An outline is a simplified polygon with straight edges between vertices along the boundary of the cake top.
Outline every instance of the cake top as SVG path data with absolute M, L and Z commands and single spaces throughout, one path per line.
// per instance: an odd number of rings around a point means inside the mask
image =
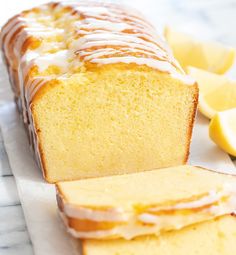
M 12 61 L 17 65 L 18 62 L 24 62 L 38 66 L 41 73 L 46 70 L 49 66 L 56 66 L 58 70 L 53 70 L 54 74 L 60 75 L 69 71 L 76 72 L 83 65 L 87 63 L 99 65 L 121 63 L 145 65 L 163 72 L 174 73 L 184 73 L 163 39 L 157 33 L 153 26 L 146 21 L 139 12 L 126 7 L 111 3 L 105 3 L 93 1 L 66 1 L 57 3 L 50 3 L 25 11 L 11 19 L 2 29 L 1 42 L 7 58 L 13 57 Z
M 194 81 L 190 77 L 185 75 L 183 70 L 173 56 L 171 51 L 161 36 L 159 36 L 153 26 L 146 21 L 139 12 L 126 7 L 111 3 L 104 3 L 96 1 L 64 1 L 56 3 L 49 3 L 23 12 L 10 19 L 3 27 L 1 32 L 0 41 L 5 60 L 11 72 L 15 72 L 15 76 L 14 81 L 17 85 L 21 95 L 25 94 L 26 104 L 30 105 L 34 97 L 37 93 L 47 82 L 52 80 L 57 82 L 69 78 L 75 74 L 82 74 L 88 71 L 97 70 L 96 67 L 117 65 L 122 68 L 121 63 L 129 66 L 143 69 L 148 68 L 170 74 L 171 76 L 180 80 L 187 85 L 193 85 Z

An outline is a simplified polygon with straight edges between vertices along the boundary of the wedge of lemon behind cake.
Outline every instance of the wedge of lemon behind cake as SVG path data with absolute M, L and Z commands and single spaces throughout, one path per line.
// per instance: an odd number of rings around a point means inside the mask
M 226 46 L 216 42 L 209 42 L 200 40 L 188 34 L 179 31 L 172 27 L 165 27 L 165 32 L 164 30 L 165 37 L 170 46 L 173 51 L 175 57 L 185 69 L 189 66 L 200 68 L 207 71 L 212 72 L 219 74 L 223 74 L 231 68 L 234 63 L 235 59 L 235 49 L 231 47 Z
M 57 192 L 58 204 L 62 218 L 69 232 L 74 236 L 79 238 L 108 239 L 120 238 L 131 239 L 140 236 L 154 234 L 158 236 L 167 231 L 173 230 L 177 230 L 192 224 L 214 219 L 217 217 L 230 214 L 236 211 L 236 176 L 221 174 L 208 170 L 196 167 L 184 165 L 182 166 L 116 176 L 96 178 L 69 182 L 61 182 L 57 184 Z

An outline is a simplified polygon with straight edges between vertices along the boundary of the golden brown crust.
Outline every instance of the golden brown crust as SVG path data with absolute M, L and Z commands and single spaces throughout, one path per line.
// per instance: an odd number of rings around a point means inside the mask
M 190 151 L 190 147 L 192 136 L 193 129 L 194 123 L 196 116 L 197 108 L 198 104 L 199 90 L 197 83 L 195 83 L 195 87 L 196 91 L 194 95 L 193 104 L 193 108 L 190 119 L 189 123 L 188 132 L 188 144 L 187 144 L 185 160 L 184 160 L 183 164 L 186 164 L 188 160 Z
M 73 229 L 77 231 L 86 232 L 95 231 L 99 231 L 110 230 L 118 226 L 120 226 L 124 224 L 121 222 L 104 222 L 106 221 L 101 222 L 89 220 L 81 220 L 76 218 L 68 217 L 67 216 L 68 223 L 68 227 Z
M 41 169 L 42 172 L 45 179 L 48 183 L 55 183 L 48 177 L 48 173 L 46 169 L 47 169 L 45 155 L 43 150 L 42 145 L 40 141 L 42 141 L 41 132 L 39 128 L 38 122 L 36 118 L 33 116 L 37 116 L 36 115 L 34 112 L 34 106 L 36 102 L 51 89 L 52 89 L 57 86 L 58 86 L 59 82 L 58 80 L 52 80 L 48 82 L 42 87 L 42 89 L 34 96 L 33 100 L 34 99 L 30 106 L 31 107 L 32 117 L 34 122 L 35 130 L 35 134 L 37 138 L 38 136 L 38 149 L 40 153 Z
M 87 255 L 86 246 L 87 239 L 86 241 L 86 239 L 82 239 L 81 242 L 81 247 L 82 255 Z

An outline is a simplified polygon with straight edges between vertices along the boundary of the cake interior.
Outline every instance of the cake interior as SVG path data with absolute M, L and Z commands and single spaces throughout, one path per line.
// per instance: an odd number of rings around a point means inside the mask
M 189 86 L 167 74 L 148 68 L 131 65 L 107 65 L 99 68 L 90 69 L 90 71 L 77 73 L 70 76 L 56 84 L 52 81 L 43 87 L 35 97 L 31 106 L 34 120 L 39 138 L 43 164 L 47 170 L 46 177 L 49 182 L 56 182 L 62 180 L 71 180 L 91 177 L 126 173 L 176 165 L 186 162 L 188 154 L 189 140 L 191 133 L 191 126 L 194 111 L 193 104 L 196 92 L 193 86 Z

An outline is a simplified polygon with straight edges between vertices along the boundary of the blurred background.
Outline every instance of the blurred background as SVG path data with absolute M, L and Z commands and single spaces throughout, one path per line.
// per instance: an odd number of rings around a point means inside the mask
M 236 25 L 236 0 L 120 0 L 113 0 L 113 2 L 122 2 L 138 9 L 160 30 L 165 24 L 174 25 L 183 30 L 207 39 L 211 38 L 228 44 L 236 44 L 236 36 L 234 32 L 234 25 Z M 7 19 L 20 11 L 34 6 L 39 4 L 49 2 L 46 0 L 39 0 L 35 1 L 31 0 L 1 0 L 0 5 L 0 26 L 2 26 Z

